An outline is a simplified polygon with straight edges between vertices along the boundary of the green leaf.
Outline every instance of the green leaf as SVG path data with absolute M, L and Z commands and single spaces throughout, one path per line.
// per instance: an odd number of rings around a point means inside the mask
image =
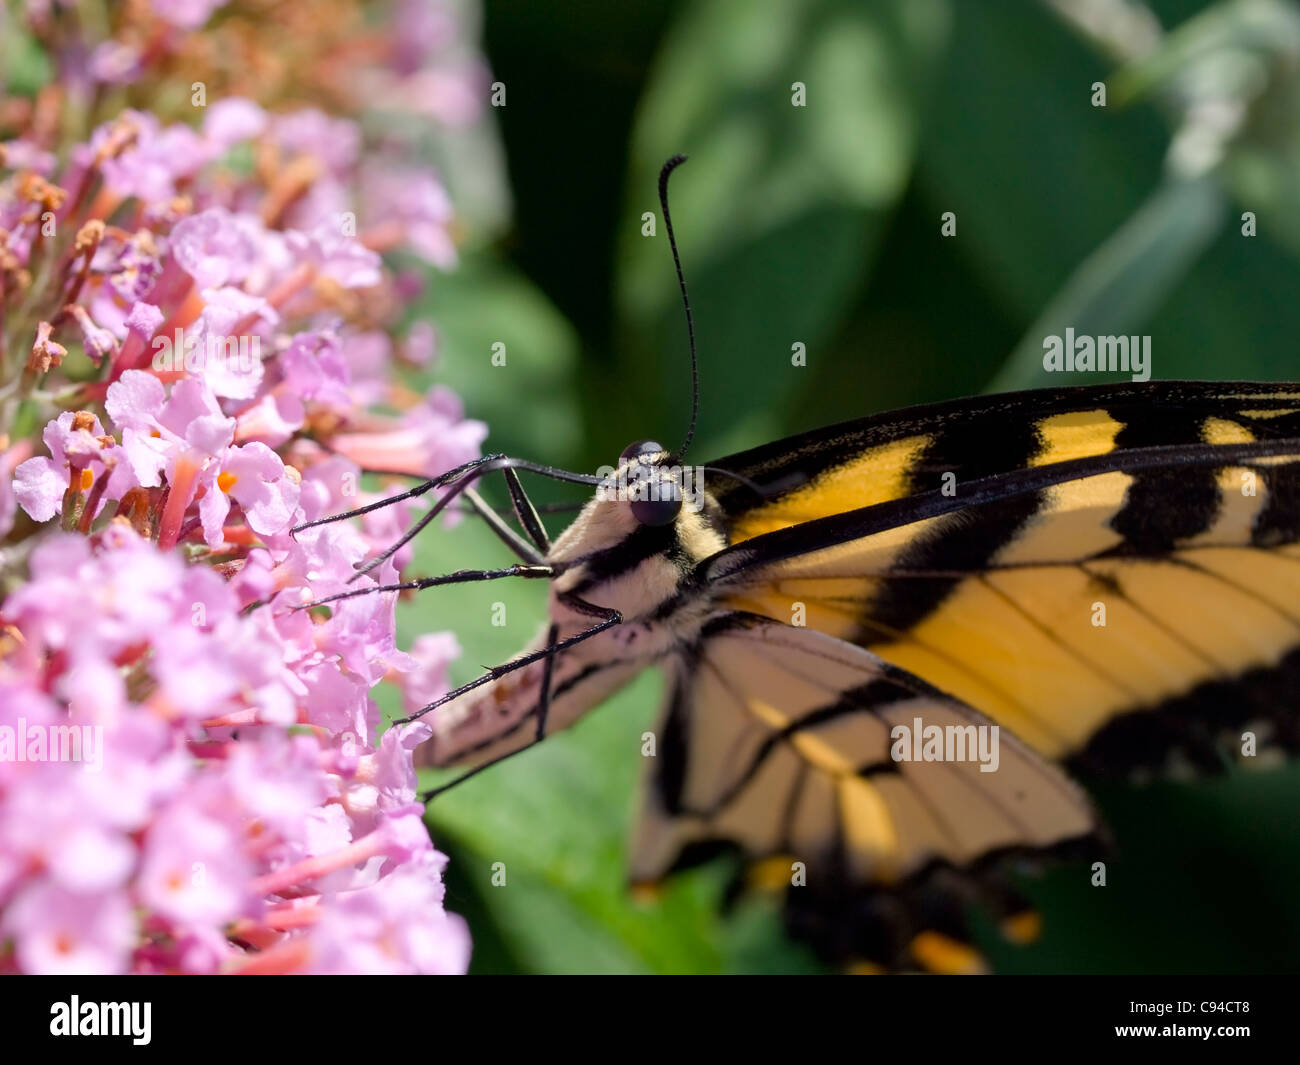
M 1192 95 L 1203 100 L 1207 95 L 1234 94 L 1261 87 L 1257 76 L 1262 73 L 1249 58 L 1255 56 L 1282 55 L 1300 50 L 1300 19 L 1293 5 L 1279 0 L 1224 0 L 1187 19 L 1166 35 L 1159 48 L 1122 68 L 1111 81 L 1110 103 L 1123 106 L 1146 95 L 1178 87 L 1184 90 L 1183 103 Z
M 1082 336 L 1126 336 L 1140 328 L 1186 274 L 1220 229 L 1224 216 L 1224 198 L 1215 179 L 1206 177 L 1190 181 L 1172 181 L 1159 187 L 1143 207 L 1077 268 L 1064 287 L 1034 322 L 989 387 L 992 392 L 1098 380 L 1097 374 L 1049 374 L 1043 369 L 1044 337 L 1063 336 L 1069 326 Z
M 917 133 L 919 102 L 943 42 L 947 7 L 938 0 L 727 2 L 703 0 L 688 7 L 665 43 L 644 97 L 632 143 L 616 290 L 623 342 L 617 367 L 618 391 L 632 397 L 626 411 L 639 424 L 676 428 L 684 422 L 689 395 L 675 369 L 685 350 L 680 303 L 656 195 L 656 173 L 666 158 L 683 151 L 691 160 L 673 179 L 672 208 L 697 317 L 708 409 L 778 412 L 806 382 L 790 359 L 794 342 L 812 349 L 835 328 L 870 266 L 884 223 L 907 182 Z M 656 216 L 655 236 L 642 236 L 644 213 Z M 802 85 L 804 106 L 795 106 L 796 85 Z
M 1042 4 L 957 4 L 953 46 L 945 63 L 921 149 L 918 178 L 932 209 L 936 231 L 942 211 L 957 214 L 957 236 L 950 240 L 953 255 L 965 256 L 1009 312 L 1026 323 L 1034 319 L 1081 262 L 1139 207 L 1159 180 L 1168 132 L 1158 112 L 1147 106 L 1122 111 L 1091 106 L 1091 84 L 1107 79 L 1109 66 L 1064 27 Z
M 17 96 L 33 96 L 50 80 L 52 71 L 49 59 L 39 44 L 25 29 L 15 24 L 12 14 L 4 7 L 0 7 L 0 87 Z

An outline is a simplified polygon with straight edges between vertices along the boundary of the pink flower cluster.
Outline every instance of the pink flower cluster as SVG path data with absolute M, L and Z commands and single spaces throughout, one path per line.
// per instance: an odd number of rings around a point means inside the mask
M 363 468 L 432 477 L 478 456 L 486 432 L 443 387 L 415 394 L 396 381 L 399 367 L 428 365 L 437 346 L 428 325 L 399 329 L 427 268 L 396 270 L 382 256 L 396 250 L 443 269 L 456 263 L 451 198 L 391 135 L 373 145 L 364 123 L 311 106 L 273 107 L 239 95 L 206 102 L 191 123 L 128 108 L 101 118 L 74 143 L 55 143 L 57 106 L 92 82 L 123 85 L 166 74 L 167 56 L 184 52 L 222 0 L 153 1 L 117 23 L 112 41 L 73 40 L 47 4 L 28 3 L 27 17 L 61 69 L 60 83 L 28 109 L 0 107 L 0 577 L 11 590 L 0 602 L 0 972 L 464 972 L 470 949 L 464 922 L 443 910 L 442 865 L 423 824 L 410 755 L 427 726 L 383 727 L 371 689 L 385 679 L 398 685 L 406 706 L 422 706 L 446 690 L 446 663 L 459 652 L 449 633 L 421 636 L 409 654 L 397 648 L 392 594 L 374 594 L 306 610 L 306 605 L 335 593 L 397 580 L 410 547 L 359 581 L 356 566 L 410 527 L 410 504 L 293 534 L 293 527 L 376 499 L 359 487 Z M 445 121 L 473 119 L 472 79 L 426 63 L 457 29 L 436 4 L 398 0 L 387 67 L 372 79 L 381 97 L 418 81 L 440 91 Z M 17 114 L 20 134 L 2 139 Z
M 327 526 L 304 535 L 282 552 L 254 549 L 240 574 L 228 582 L 209 567 L 186 564 L 117 521 L 93 538 L 56 534 L 33 551 L 30 580 L 4 604 L 7 646 L 0 673 L 0 936 L 11 945 L 0 965 L 22 972 L 463 972 L 470 944 L 462 921 L 442 910 L 441 856 L 433 849 L 417 802 L 410 750 L 425 734 L 415 725 L 391 729 L 375 740 L 380 720 L 368 688 L 391 670 L 429 669 L 394 647 L 391 598 L 379 596 L 344 601 L 324 623 L 290 607 L 326 588 L 341 588 L 365 549 L 350 527 Z M 268 608 L 245 611 L 267 596 Z

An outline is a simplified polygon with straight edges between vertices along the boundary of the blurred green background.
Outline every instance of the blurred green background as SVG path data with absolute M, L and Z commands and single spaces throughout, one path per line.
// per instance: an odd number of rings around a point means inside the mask
M 690 403 L 685 334 L 665 233 L 642 237 L 642 212 L 657 212 L 655 172 L 676 151 L 693 158 L 673 179 L 673 212 L 697 321 L 704 386 L 697 461 L 839 419 L 982 390 L 1042 386 L 1041 337 L 1072 325 L 1083 334 L 1151 334 L 1155 378 L 1299 378 L 1300 10 L 1280 0 L 1049 3 L 959 0 L 711 0 L 536 3 L 531 0 L 486 0 L 484 45 L 507 102 L 492 113 L 505 155 L 513 206 L 486 210 L 470 229 L 461 270 L 435 280 L 425 309 L 442 331 L 438 373 L 491 428 L 489 448 L 582 470 L 610 462 L 631 439 L 680 440 Z M 784 938 L 773 906 L 759 898 L 718 913 L 728 869 L 719 863 L 675 879 L 656 903 L 633 902 L 624 888 L 625 839 L 635 812 L 640 736 L 653 720 L 662 684 L 649 674 L 571 730 L 436 801 L 429 815 L 436 842 L 451 855 L 447 905 L 470 919 L 477 972 L 817 971 L 815 958 Z M 1025 882 L 1046 917 L 1042 942 L 1024 949 L 983 937 L 996 969 L 1008 972 L 1250 972 L 1300 969 L 1300 770 L 1292 768 L 1205 781 L 1095 790 L 1120 848 L 1104 889 L 1092 888 L 1081 865 Z M 404 634 L 451 627 L 464 645 L 455 680 L 512 656 L 541 624 L 544 590 L 538 583 L 499 583 L 432 590 L 398 607 Z M 414 567 L 423 573 L 506 563 L 508 555 L 475 521 L 425 535 Z M 573 493 L 530 482 L 541 499 L 574 499 Z M 956 212 L 956 236 L 941 236 L 941 214 Z M 793 343 L 806 344 L 807 367 L 791 366 Z M 806 107 L 792 107 L 792 82 L 806 85 Z M 495 341 L 507 344 L 507 366 L 490 362 Z M 495 602 L 506 603 L 506 626 L 490 624 Z M 1095 82 L 1106 83 L 1106 107 L 1093 106 Z M 1258 236 L 1243 235 L 1245 211 L 1254 212 Z M 492 885 L 495 862 L 505 863 L 506 886 Z

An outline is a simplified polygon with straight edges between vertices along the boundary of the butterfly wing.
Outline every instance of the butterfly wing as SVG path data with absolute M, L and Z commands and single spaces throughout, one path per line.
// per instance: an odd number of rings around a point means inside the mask
M 949 761 L 895 759 L 893 729 L 984 727 L 993 723 L 969 707 L 860 648 L 821 634 L 740 612 L 713 619 L 697 642 L 679 656 L 632 860 L 633 879 L 650 882 L 730 841 L 785 885 L 790 924 L 830 957 L 865 959 L 883 966 L 967 971 L 980 965 L 969 943 L 962 905 L 979 899 L 1014 927 L 1027 910 L 999 873 L 1004 860 L 1095 849 L 1098 822 L 1088 799 L 1063 773 L 1002 729 L 995 741 L 996 765 L 970 757 Z
M 1080 389 L 967 401 L 830 430 L 822 449 L 796 441 L 789 469 L 761 451 L 719 463 L 776 488 L 766 500 L 737 485 L 721 496 L 733 526 L 732 546 L 705 565 L 705 578 L 732 607 L 806 625 L 876 652 L 1011 728 L 1041 754 L 1101 773 L 1178 766 L 1217 767 L 1225 738 L 1237 751 L 1270 741 L 1293 751 L 1300 743 L 1295 707 L 1300 683 L 1300 391 L 1292 386 L 1181 384 Z M 820 506 L 844 507 L 865 498 L 868 504 L 807 518 Z
M 1181 383 L 1070 389 L 967 400 L 869 418 L 770 445 L 715 463 L 745 480 L 712 479 L 732 545 L 702 564 L 696 577 L 733 616 L 769 619 L 709 636 L 680 667 L 633 871 L 644 878 L 694 856 L 709 840 L 732 839 L 753 858 L 778 853 L 808 864 L 808 884 L 785 891 L 789 921 L 831 957 L 856 952 L 882 963 L 952 970 L 971 967 L 961 909 L 979 898 L 1005 919 L 1021 913 L 1000 872 L 1006 856 L 1050 856 L 1097 839 L 1095 820 L 1056 765 L 1110 772 L 1188 764 L 1215 768 L 1224 738 L 1241 751 L 1245 729 L 1290 750 L 1300 746 L 1295 708 L 1300 688 L 1300 386 Z M 945 763 L 895 764 L 882 747 L 885 724 L 917 698 L 956 719 L 995 721 L 1015 755 L 995 773 Z
M 1221 444 L 1300 438 L 1300 384 L 1189 382 L 1150 382 L 1038 390 L 961 399 L 887 412 L 793 436 L 709 463 L 746 479 L 710 478 L 710 491 L 725 512 L 733 544 L 781 528 L 945 487 L 956 489 L 973 480 L 1074 459 L 1105 456 L 1140 447 Z M 1204 514 L 1213 490 L 1202 485 L 1196 514 Z

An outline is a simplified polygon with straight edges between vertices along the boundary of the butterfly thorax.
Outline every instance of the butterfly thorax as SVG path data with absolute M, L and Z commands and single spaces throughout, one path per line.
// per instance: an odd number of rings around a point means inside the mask
M 626 500 L 594 498 L 547 553 L 546 562 L 558 570 L 550 589 L 547 620 L 520 655 L 543 648 L 553 623 L 560 641 L 591 628 L 598 619 L 571 604 L 571 597 L 620 613 L 621 623 L 555 655 L 551 667 L 548 730 L 563 728 L 645 668 L 694 641 L 711 612 L 711 604 L 692 579 L 697 565 L 727 545 L 716 503 L 702 491 L 697 504 L 684 506 L 673 522 L 658 526 L 639 523 Z M 420 750 L 419 764 L 438 766 L 484 762 L 524 745 L 533 737 L 547 664 L 541 660 L 494 680 L 441 709 L 435 714 L 433 738 Z

